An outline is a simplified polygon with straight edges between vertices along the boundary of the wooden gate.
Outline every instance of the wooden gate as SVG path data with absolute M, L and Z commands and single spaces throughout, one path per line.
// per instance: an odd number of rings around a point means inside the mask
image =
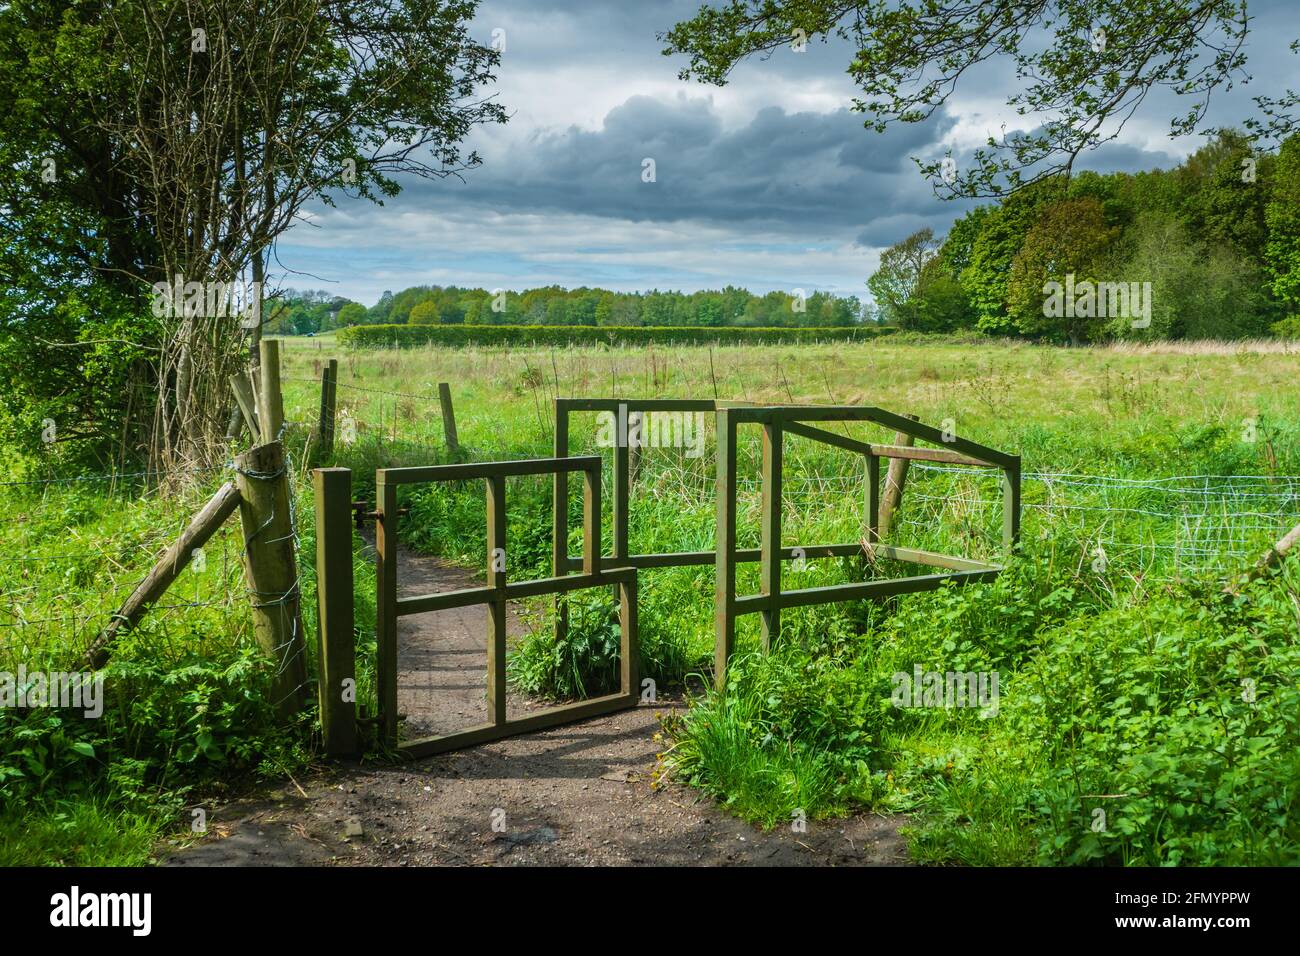
M 638 699 L 637 581 L 635 568 L 602 568 L 600 563 L 601 461 L 598 455 L 499 462 L 379 469 L 376 473 L 377 626 L 378 648 L 377 682 L 381 725 L 385 739 L 409 756 L 426 756 L 636 706 Z M 614 694 L 546 709 L 512 721 L 506 718 L 506 643 L 507 601 L 563 593 L 600 586 L 615 586 L 620 598 L 620 690 Z M 483 604 L 490 610 L 487 642 L 489 722 L 453 733 L 404 742 L 398 742 L 397 679 L 397 620 L 401 616 Z M 397 553 L 400 518 L 397 500 L 398 486 L 432 482 L 483 480 L 487 490 L 487 585 L 412 597 L 398 597 Z M 550 474 L 561 484 L 572 471 L 584 473 L 583 542 L 582 573 L 516 582 L 507 580 L 508 555 L 506 478 Z

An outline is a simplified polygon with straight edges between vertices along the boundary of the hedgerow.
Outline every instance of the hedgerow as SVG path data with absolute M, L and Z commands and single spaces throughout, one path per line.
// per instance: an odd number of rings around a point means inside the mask
M 893 331 L 889 328 L 864 327 L 800 328 L 576 326 L 498 325 L 365 325 L 347 327 L 337 333 L 337 342 L 353 349 L 404 348 L 426 345 L 448 347 L 491 346 L 689 345 L 805 344 L 842 341 L 858 342 L 871 340 Z

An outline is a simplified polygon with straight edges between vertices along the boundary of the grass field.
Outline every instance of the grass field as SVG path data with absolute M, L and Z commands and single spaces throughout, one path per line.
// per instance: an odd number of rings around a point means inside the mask
M 736 813 L 766 827 L 869 807 L 914 813 L 911 850 L 920 860 L 973 863 L 1263 863 L 1300 861 L 1294 780 L 1300 779 L 1296 634 L 1300 573 L 1293 558 L 1279 575 L 1225 601 L 1220 583 L 1300 519 L 1300 354 L 1274 344 L 1072 349 L 989 343 L 902 341 L 813 347 L 343 352 L 327 337 L 286 340 L 284 368 L 289 450 L 298 469 L 308 466 L 321 360 L 340 358 L 340 439 L 332 462 L 354 468 L 359 495 L 371 495 L 374 467 L 446 461 L 435 387 L 451 383 L 463 453 L 475 461 L 550 455 L 554 396 L 683 397 L 880 405 L 1022 456 L 1026 472 L 1023 547 L 995 585 L 790 612 L 777 653 L 754 655 L 756 619 L 742 618 L 740 659 L 726 694 L 703 697 L 669 732 L 659 771 L 711 793 Z M 311 760 L 313 728 L 286 736 L 261 707 L 236 545 L 215 543 L 203 574 L 189 574 L 117 655 L 108 719 L 89 730 L 0 715 L 0 858 L 37 859 L 13 834 L 30 832 L 52 860 L 138 863 L 157 833 L 181 828 L 190 796 L 248 775 L 281 775 Z M 0 549 L 23 558 L 0 568 L 4 661 L 67 666 L 221 475 L 198 475 L 188 494 L 168 498 L 98 481 L 45 483 L 40 463 L 29 463 L 2 492 L 14 520 L 0 527 Z M 637 552 L 712 548 L 714 457 L 710 422 L 703 456 L 649 449 L 633 494 L 632 547 Z M 642 573 L 643 671 L 667 688 L 711 667 L 713 570 L 700 567 Z M 897 532 L 902 543 L 979 557 L 999 554 L 996 484 L 947 469 L 914 467 Z M 859 540 L 863 466 L 849 454 L 795 439 L 788 450 L 784 544 Z M 538 627 L 511 661 L 511 679 L 532 693 L 563 697 L 597 693 L 610 678 L 611 608 L 604 593 L 577 598 L 571 641 L 557 647 L 540 606 Z M 483 567 L 482 491 L 476 487 L 412 491 L 404 536 L 413 546 Z M 915 669 L 999 675 L 997 715 L 958 708 L 892 706 L 892 678 Z M 509 485 L 511 578 L 549 574 L 550 482 L 518 479 Z M 787 589 L 897 571 L 837 558 L 784 570 Z M 757 431 L 742 448 L 741 545 L 758 543 Z M 359 627 L 373 622 L 373 578 L 358 565 Z M 310 494 L 299 480 L 300 553 L 311 554 Z M 573 452 L 596 451 L 594 419 L 574 424 Z M 888 433 L 851 425 L 851 435 L 888 441 Z M 741 575 L 741 592 L 758 589 L 753 565 Z

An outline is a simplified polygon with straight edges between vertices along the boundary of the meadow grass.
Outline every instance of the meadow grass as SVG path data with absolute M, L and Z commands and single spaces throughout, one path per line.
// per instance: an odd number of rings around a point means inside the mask
M 306 471 L 319 398 L 319 361 L 340 359 L 339 425 L 351 427 L 328 463 L 353 467 L 357 497 L 373 500 L 374 468 L 445 461 L 436 383 L 451 383 L 463 458 L 481 461 L 550 455 L 555 396 L 684 397 L 882 405 L 1022 456 L 1027 473 L 1106 478 L 1027 480 L 1023 551 L 996 585 L 789 612 L 777 653 L 756 657 L 757 618 L 740 619 L 741 660 L 727 695 L 703 695 L 671 731 L 660 772 L 701 787 L 742 817 L 770 827 L 803 810 L 813 820 L 867 806 L 913 813 L 912 851 L 920 860 L 973 862 L 1220 862 L 1294 858 L 1296 841 L 1287 819 L 1296 725 L 1283 711 L 1294 636 L 1294 573 L 1267 583 L 1227 615 L 1204 589 L 1279 534 L 1300 473 L 1300 415 L 1295 351 L 1249 346 L 1056 349 L 1022 344 L 894 341 L 832 346 L 340 351 L 328 337 L 284 340 L 287 445 L 295 461 L 306 633 L 315 634 L 311 499 Z M 110 718 L 93 726 L 0 714 L 0 859 L 140 863 L 156 834 L 187 824 L 184 806 L 231 778 L 281 775 L 311 760 L 315 730 L 308 722 L 286 736 L 262 707 L 234 524 L 207 549 L 207 571 L 186 574 L 114 658 Z M 189 492 L 164 496 L 87 481 L 4 486 L 0 491 L 14 520 L 4 524 L 0 658 L 67 667 L 223 476 L 198 476 Z M 713 569 L 707 567 L 643 572 L 640 592 L 644 673 L 665 689 L 708 679 L 712 658 Z M 611 683 L 616 642 L 612 601 L 603 589 L 573 597 L 571 641 L 554 642 L 548 601 L 530 608 L 534 629 L 511 658 L 510 679 L 531 693 L 565 699 L 598 693 Z M 712 423 L 702 457 L 652 448 L 633 492 L 631 535 L 634 552 L 713 548 Z M 996 488 L 988 479 L 914 467 L 897 540 L 933 550 L 999 558 Z M 863 463 L 846 453 L 794 438 L 788 451 L 784 544 L 859 540 Z M 482 489 L 476 485 L 404 490 L 404 542 L 480 569 L 485 563 Z M 914 666 L 1000 671 L 1005 707 L 992 721 L 953 711 L 900 711 L 890 706 L 890 675 Z M 508 485 L 510 573 L 514 580 L 550 574 L 550 480 L 518 479 Z M 358 672 L 363 704 L 373 709 L 374 579 L 357 539 Z M 901 573 L 901 567 L 837 558 L 784 569 L 785 589 Z M 758 544 L 758 430 L 742 435 L 739 513 L 741 546 Z M 607 508 L 610 450 L 596 448 L 593 418 L 574 418 L 573 453 L 604 453 Z M 1237 729 L 1246 751 L 1214 759 L 1210 719 Z M 47 462 L 10 463 L 13 481 L 60 477 Z M 1257 476 L 1252 482 L 1150 484 L 1178 476 Z M 1245 678 L 1269 692 L 1248 712 L 1235 707 Z M 1125 660 L 1131 644 L 1144 652 L 1124 673 L 1079 662 Z M 579 551 L 579 496 L 573 487 L 570 552 Z M 1090 794 L 1133 794 L 1129 811 L 1093 799 Z M 1075 707 L 1061 712 L 1053 680 L 1073 688 Z M 1097 803 L 1115 820 L 1107 831 L 1090 829 Z M 889 441 L 887 431 L 851 424 L 852 436 Z M 742 566 L 740 591 L 757 591 L 757 567 Z M 1202 800 L 1193 784 L 1209 778 L 1225 790 Z

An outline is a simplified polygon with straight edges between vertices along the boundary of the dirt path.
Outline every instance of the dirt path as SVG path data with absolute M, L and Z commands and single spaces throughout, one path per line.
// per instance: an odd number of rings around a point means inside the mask
M 167 865 L 535 865 L 905 865 L 904 840 L 896 832 L 902 819 L 865 815 L 841 821 L 809 822 L 805 833 L 784 827 L 767 834 L 733 818 L 686 787 L 651 788 L 659 725 L 655 713 L 680 708 L 681 702 L 661 701 L 654 705 L 398 766 L 336 765 L 278 789 L 264 798 L 208 809 L 208 836 L 186 849 L 166 852 Z M 486 721 L 486 609 L 467 608 L 399 619 L 399 709 L 406 714 L 407 738 L 444 732 Z M 400 564 L 405 595 L 473 585 L 472 575 L 431 558 L 405 553 Z M 540 705 L 512 695 L 508 708 L 514 715 Z M 512 616 L 511 635 L 522 632 L 518 619 Z

